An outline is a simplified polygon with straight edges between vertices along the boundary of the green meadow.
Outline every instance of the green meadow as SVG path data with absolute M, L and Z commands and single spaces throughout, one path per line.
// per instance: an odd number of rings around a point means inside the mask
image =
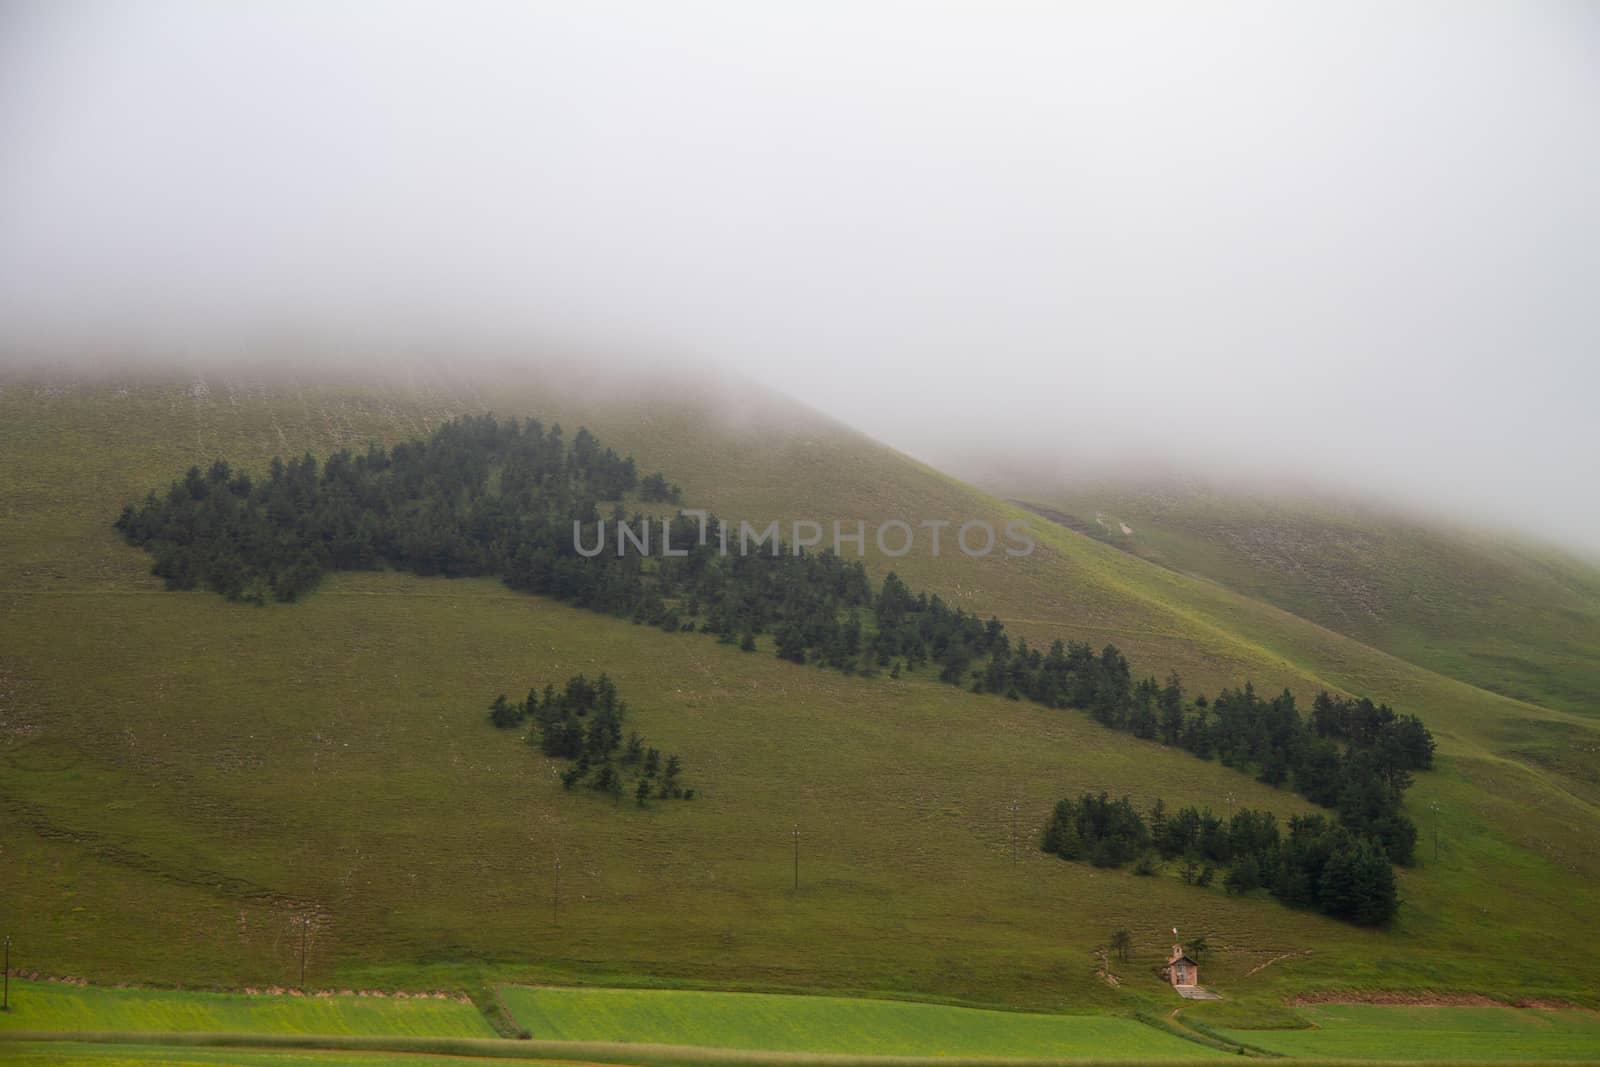
M 523 1055 L 509 1042 L 435 1050 L 419 1047 L 395 1047 L 377 1051 L 362 1048 L 292 1049 L 251 1047 L 247 1041 L 235 1046 L 213 1048 L 180 1045 L 61 1042 L 11 1042 L 0 1044 L 10 1063 L 37 1065 L 96 1065 L 100 1067 L 130 1067 L 154 1062 L 173 1067 L 396 1067 L 403 1065 L 426 1067 L 479 1063 L 487 1065 L 601 1063 L 629 1067 L 801 1067 L 1092 1067 L 1098 1064 L 1162 1063 L 1171 1065 L 1216 1063 L 1215 1059 L 1103 1056 L 1085 1059 L 990 1058 L 932 1058 L 750 1052 L 657 1046 L 557 1045 Z
M 137 1031 L 313 1034 L 320 1035 L 367 1034 L 494 1037 L 494 1033 L 476 1007 L 456 999 L 402 998 L 350 995 L 253 995 L 155 989 L 113 989 L 15 980 L 11 984 L 11 1010 L 0 1014 L 0 1031 Z
M 457 1054 L 432 1055 L 416 1052 L 366 1052 L 350 1050 L 207 1048 L 66 1042 L 8 1042 L 0 1046 L 0 1053 L 8 1064 L 65 1067 L 69 1065 L 93 1065 L 97 1067 L 146 1067 L 153 1062 L 169 1067 L 361 1067 L 395 1067 L 398 1063 L 430 1067 L 472 1062 Z M 560 1061 L 497 1057 L 483 1061 L 497 1065 L 546 1064 Z
M 354 380 L 329 373 L 0 374 L 0 925 L 14 936 L 13 965 L 101 982 L 236 989 L 296 983 L 304 922 L 308 985 L 322 989 L 439 990 L 520 1002 L 519 984 L 630 986 L 623 999 L 689 989 L 885 998 L 1074 1015 L 1002 1018 L 1038 1043 L 1092 1032 L 1169 1040 L 1133 1014 L 1164 1016 L 1180 1004 L 1153 974 L 1176 926 L 1211 943 L 1203 980 L 1228 996 L 1230 1027 L 1295 1020 L 1281 998 L 1309 990 L 1426 989 L 1597 1002 L 1589 964 L 1572 942 L 1600 916 L 1600 733 L 1584 713 L 1507 697 L 1203 577 L 1185 574 L 1041 520 L 803 410 L 726 386 L 642 388 L 513 373 Z M 458 413 L 484 410 L 583 424 L 685 487 L 685 501 L 737 519 L 1028 519 L 1040 549 L 1025 560 L 916 552 L 893 565 L 911 584 L 999 618 L 1033 643 L 1061 637 L 1119 644 L 1140 674 L 1180 670 L 1191 692 L 1240 684 L 1365 694 L 1422 716 L 1440 740 L 1438 770 L 1418 776 L 1407 805 L 1422 831 L 1420 866 L 1400 872 L 1403 912 L 1390 930 L 1361 930 L 1256 896 L 1185 886 L 1175 868 L 1147 877 L 1044 857 L 1033 840 L 1057 798 L 1086 790 L 1223 810 L 1229 802 L 1293 816 L 1307 803 L 1223 766 L 1100 728 L 1084 715 L 963 692 L 925 677 L 848 677 L 684 634 L 669 634 L 512 592 L 493 581 L 340 573 L 300 604 L 251 607 L 205 593 L 168 593 L 109 526 L 122 505 L 215 458 L 262 470 L 272 456 L 407 439 Z M 488 700 L 582 672 L 616 677 L 641 734 L 682 757 L 695 800 L 647 807 L 562 790 L 554 762 L 484 720 Z M 486 1034 L 473 1007 L 452 1000 L 313 1005 L 337 1018 L 250 1020 L 154 995 L 94 1028 L 417 1034 Z M 678 1007 L 611 1024 L 658 1040 L 785 1041 L 781 1017 L 739 1026 Z M 884 1000 L 852 1000 L 823 1030 L 837 1044 L 888 1022 L 856 1014 L 912 1010 Z M 896 1034 L 977 1056 L 953 1023 L 915 1026 L 896 1014 Z M 1120 926 L 1133 933 L 1133 956 L 1102 978 L 1099 951 Z M 546 1003 L 523 1026 L 577 1027 L 582 1020 Z M 792 887 L 794 825 L 800 825 L 800 888 Z
M 871 999 L 716 992 L 504 986 L 500 991 L 513 1016 L 537 1039 L 641 1042 L 745 1049 L 927 1056 L 1000 1056 L 1039 1058 L 1099 1056 L 1153 1057 L 1194 1056 L 1210 1050 L 1129 1018 L 1030 1014 Z
M 1222 1030 L 1229 1038 L 1273 1053 L 1300 1058 L 1453 1060 L 1468 1059 L 1533 1059 L 1600 1060 L 1600 1015 L 1585 1011 L 1553 1011 L 1494 1007 L 1362 1005 L 1315 1005 L 1297 1009 L 1310 1025 L 1298 1030 Z

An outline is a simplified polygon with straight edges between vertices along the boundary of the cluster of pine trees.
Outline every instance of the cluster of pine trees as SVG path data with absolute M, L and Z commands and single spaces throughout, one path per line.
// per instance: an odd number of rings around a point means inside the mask
M 674 504 L 682 503 L 682 490 L 675 484 L 669 484 L 661 472 L 656 472 L 644 477 L 640 483 L 639 494 L 642 499 L 648 502 L 664 502 Z
M 668 522 L 674 555 L 577 550 L 600 539 L 603 502 L 609 502 L 611 529 L 624 519 L 625 495 L 677 503 L 682 492 L 658 473 L 638 479 L 633 457 L 620 457 L 583 428 L 568 442 L 559 427 L 480 416 L 443 423 L 427 440 L 332 455 L 320 468 L 312 456 L 273 465 L 260 483 L 218 461 L 207 473 L 194 467 L 165 493 L 124 509 L 116 525 L 128 540 L 155 555 L 154 571 L 173 588 L 205 586 L 236 600 L 295 599 L 331 569 L 398 568 L 426 575 L 499 575 L 509 586 L 673 631 L 703 631 L 752 652 L 765 637 L 784 660 L 867 674 L 928 670 L 947 683 L 1058 708 L 1082 708 L 1105 725 L 1220 761 L 1336 810 L 1342 826 L 1377 841 L 1393 863 L 1410 862 L 1417 829 L 1399 810 L 1412 772 L 1432 765 L 1433 740 L 1419 720 L 1384 707 L 1319 694 L 1308 724 L 1289 692 L 1264 700 L 1250 686 L 1188 701 L 1177 676 L 1139 680 L 1117 646 L 1055 641 L 1046 651 L 1010 637 L 1001 623 L 912 590 L 891 572 L 874 591 L 861 564 L 827 552 L 792 551 L 774 535 L 755 552 L 737 551 L 717 517 L 681 514 Z M 539 736 L 582 759 L 593 723 L 570 728 L 564 720 Z M 635 512 L 629 526 L 643 530 L 645 519 Z
M 647 582 L 629 613 L 634 620 L 672 631 L 701 631 L 719 636 L 720 641 L 755 650 L 757 636 L 771 635 L 777 656 L 799 663 L 814 663 L 852 672 L 862 668 L 863 614 L 873 602 L 871 586 L 861 562 L 844 560 L 830 552 L 794 552 L 775 539 L 770 550 L 739 554 L 736 541 L 725 554 L 720 547 L 722 523 L 714 517 L 708 520 L 703 544 L 699 520 L 684 514 L 671 524 L 671 544 L 686 555 L 648 558 L 644 572 Z
M 1192 806 L 1169 813 L 1159 799 L 1145 817 L 1125 798 L 1113 801 L 1104 793 L 1059 801 L 1044 831 L 1042 850 L 1069 860 L 1086 860 L 1101 867 L 1119 867 L 1137 861 L 1139 873 L 1155 873 L 1157 860 L 1182 860 L 1184 881 L 1209 886 L 1218 868 L 1227 869 L 1224 884 L 1229 893 L 1246 893 L 1263 888 L 1290 907 L 1307 908 L 1362 925 L 1380 925 L 1393 917 L 1399 905 L 1393 867 L 1377 841 L 1318 815 L 1292 817 L 1285 835 L 1272 814 L 1243 808 L 1226 821 Z
M 1390 726 L 1369 732 L 1328 735 L 1300 715 L 1293 694 L 1287 690 L 1269 700 L 1259 696 L 1249 682 L 1237 690 L 1225 689 L 1211 702 L 1200 694 L 1189 707 L 1183 698 L 1180 680 L 1173 674 L 1162 687 L 1151 677 L 1128 689 L 1119 662 L 1110 688 L 1116 700 L 1091 706 L 1091 711 L 1102 723 L 1252 773 L 1265 784 L 1290 787 L 1316 804 L 1336 810 L 1341 823 L 1354 832 L 1376 839 L 1389 859 L 1398 864 L 1412 863 L 1417 835 L 1415 824 L 1402 813 L 1403 797 L 1412 782 L 1411 771 L 1431 768 L 1435 742 L 1426 728 L 1413 716 L 1397 717 L 1384 706 Z M 1315 700 L 1314 707 L 1346 703 L 1322 691 Z
M 501 574 L 513 585 L 570 599 L 614 582 L 606 564 L 622 560 L 583 561 L 572 549 L 573 518 L 598 518 L 599 502 L 619 500 L 637 485 L 635 461 L 604 447 L 584 428 L 567 443 L 560 427 L 467 416 L 441 425 L 428 439 L 399 444 L 389 451 L 374 444 L 363 455 L 341 450 L 320 466 L 311 454 L 287 462 L 275 457 L 266 478 L 258 481 L 219 460 L 205 473 L 195 466 L 163 494 L 151 493 L 141 506 L 126 506 L 115 526 L 128 540 L 155 555 L 154 571 L 173 589 L 209 588 L 234 601 L 293 600 L 312 589 L 327 571 L 391 567 L 428 575 L 463 576 Z
M 499 729 L 514 729 L 529 721 L 534 727 L 527 738 L 530 745 L 538 745 L 545 755 L 573 761 L 560 779 L 567 790 L 583 785 L 619 798 L 626 792 L 625 774 L 632 771 L 635 779 L 630 791 L 641 807 L 651 799 L 693 799 L 696 790 L 681 785 L 682 764 L 677 754 L 664 757 L 658 749 L 645 746 L 637 731 L 631 731 L 624 744 L 623 726 L 628 710 L 614 683 L 604 672 L 592 683 L 581 673 L 570 678 L 561 691 L 548 684 L 542 695 L 531 687 L 524 702 L 513 702 L 502 692 L 489 706 L 489 721 Z
M 1320 710 L 1309 724 L 1300 714 L 1289 690 L 1267 701 L 1248 682 L 1239 690 L 1225 689 L 1211 702 L 1202 694 L 1189 703 L 1175 671 L 1161 684 L 1152 676 L 1134 683 L 1130 662 L 1110 643 L 1097 655 L 1087 643 L 1055 641 L 1047 651 L 1030 648 L 1025 639 L 1012 644 L 1001 623 L 945 608 L 937 597 L 913 596 L 892 573 L 873 602 L 876 629 L 866 646 L 881 658 L 900 654 L 911 668 L 931 659 L 944 681 L 1053 707 L 1086 709 L 1101 724 L 1221 762 L 1275 786 L 1288 785 L 1318 805 L 1335 809 L 1342 824 L 1357 834 L 1377 839 L 1393 863 L 1411 863 L 1417 836 L 1415 825 L 1400 811 L 1412 771 L 1431 768 L 1435 741 L 1419 720 L 1365 700 L 1347 701 L 1319 692 L 1313 707 Z
M 1313 701 L 1312 726 L 1319 736 L 1341 738 L 1356 745 L 1392 752 L 1392 761 L 1414 770 L 1431 768 L 1435 744 L 1430 733 L 1417 716 L 1399 715 L 1387 705 L 1376 705 L 1368 698 L 1352 699 L 1333 696 L 1324 691 Z

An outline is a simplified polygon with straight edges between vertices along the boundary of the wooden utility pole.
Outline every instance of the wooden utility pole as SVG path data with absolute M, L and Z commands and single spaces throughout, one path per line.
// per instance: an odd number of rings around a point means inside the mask
M 554 859 L 553 872 L 552 897 L 552 925 L 558 925 L 559 919 L 559 898 L 561 862 L 558 854 Z
M 1017 818 L 1019 805 L 1014 797 L 1009 804 L 1010 821 L 1009 828 L 1012 858 L 1013 863 L 1017 862 L 1018 858 Z
M 6 935 L 4 939 L 4 984 L 3 995 L 0 995 L 0 1010 L 9 1011 L 9 951 L 12 940 L 11 935 Z
M 794 890 L 798 892 L 799 886 L 799 847 L 800 833 L 796 822 L 793 831 L 794 853 Z
M 1430 803 L 1429 807 L 1433 815 L 1433 859 L 1436 864 L 1438 860 L 1439 832 L 1439 804 L 1435 801 Z
M 302 913 L 302 934 L 301 943 L 299 988 L 303 993 L 305 988 L 305 976 L 308 928 L 309 918 L 307 914 Z

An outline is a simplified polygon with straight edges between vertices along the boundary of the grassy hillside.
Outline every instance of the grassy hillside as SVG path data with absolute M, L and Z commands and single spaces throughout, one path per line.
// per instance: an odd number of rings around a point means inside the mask
M 1098 728 L 1084 716 L 960 692 L 927 679 L 851 678 L 567 608 L 483 581 L 426 580 L 398 574 L 339 575 L 302 604 L 251 608 L 205 593 L 167 593 L 109 527 L 121 504 L 216 456 L 259 470 L 272 455 L 408 438 L 457 413 L 485 409 L 581 422 L 683 485 L 687 501 L 736 518 L 1024 518 L 1022 513 L 812 414 L 733 389 L 611 385 L 597 393 L 573 377 L 505 373 L 362 380 L 285 372 L 104 377 L 6 374 L 0 389 L 0 802 L 5 818 L 0 914 L 23 966 L 100 978 L 232 987 L 292 981 L 300 917 L 311 916 L 308 982 L 319 987 L 479 988 L 489 978 L 894 993 L 1060 1011 L 1122 1011 L 1171 999 L 1150 974 L 1176 925 L 1211 937 L 1207 980 L 1254 1004 L 1287 987 L 1429 987 L 1593 997 L 1586 962 L 1570 953 L 1570 935 L 1600 917 L 1598 735 L 1584 718 L 1487 693 L 1233 592 L 1035 520 L 1041 550 L 1025 560 L 916 554 L 895 564 L 911 583 L 997 614 L 1029 639 L 1115 640 L 1142 671 L 1181 670 L 1193 689 L 1240 683 L 1362 692 L 1422 715 L 1440 738 L 1441 765 L 1411 792 L 1427 866 L 1402 873 L 1403 917 L 1394 931 L 1364 931 L 1258 900 L 1044 858 L 1029 843 L 1056 798 L 1084 789 L 1224 808 L 1226 796 L 1288 816 L 1305 803 L 1216 765 Z M 697 799 L 646 811 L 560 790 L 553 763 L 483 721 L 486 698 L 581 671 L 616 676 L 642 732 L 691 768 Z M 1117 926 L 1132 929 L 1137 952 L 1116 989 L 1097 978 L 1095 950 Z M 801 826 L 801 890 L 792 891 L 792 826 Z M 552 918 L 552 870 L 562 860 L 560 919 Z M 1433 803 L 1442 846 L 1432 863 Z
M 1169 484 L 1049 490 L 1023 494 L 1050 509 L 1047 513 L 1141 557 L 1185 573 L 1202 576 L 1438 672 L 1488 690 L 1554 708 L 1600 717 L 1600 567 L 1555 550 L 1404 518 L 1354 503 L 1218 490 L 1174 482 Z

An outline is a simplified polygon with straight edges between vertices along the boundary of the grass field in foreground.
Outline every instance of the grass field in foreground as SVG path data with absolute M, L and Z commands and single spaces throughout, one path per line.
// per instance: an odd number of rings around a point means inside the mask
M 71 1041 L 0 1041 L 6 1063 L 35 1067 L 82 1064 L 97 1067 L 146 1067 L 152 1063 L 168 1067 L 392 1067 L 397 1064 L 424 1067 L 480 1063 L 486 1066 L 604 1064 L 622 1067 L 847 1067 L 854 1062 L 871 1063 L 878 1067 L 1047 1067 L 1063 1063 L 1076 1067 L 1152 1062 L 1149 1057 L 1057 1060 L 1011 1060 L 895 1057 L 856 1061 L 852 1058 L 803 1053 L 729 1053 L 718 1050 L 670 1049 L 659 1046 L 585 1046 L 547 1051 L 544 1058 L 525 1057 L 502 1047 L 477 1051 L 438 1052 L 397 1049 L 198 1047 L 183 1045 L 98 1043 Z M 1180 1067 L 1213 1061 L 1160 1059 L 1164 1067 Z
M 143 1067 L 156 1062 L 168 1067 L 370 1067 L 393 1067 L 398 1064 L 425 1067 L 478 1062 L 488 1065 L 570 1064 L 574 1061 L 495 1056 L 479 1058 L 448 1054 L 343 1051 L 335 1050 L 286 1050 L 107 1045 L 67 1042 L 17 1042 L 5 1044 L 7 1063 L 37 1067 L 86 1064 L 95 1067 Z M 837 1067 L 852 1061 L 797 1054 L 788 1060 L 751 1061 L 755 1067 L 784 1063 L 799 1067 Z M 1463 1067 L 1493 1063 L 1485 1060 L 1430 1060 L 1427 1067 Z M 1342 1062 L 1334 1060 L 1296 1060 L 1292 1062 L 1305 1067 L 1321 1067 Z M 914 1065 L 919 1061 L 893 1059 L 872 1061 L 880 1065 Z M 1092 1067 L 1097 1063 L 1119 1063 L 1115 1060 L 1077 1060 L 1073 1067 Z M 976 1061 L 950 1060 L 947 1067 L 959 1067 Z M 1564 1061 L 1520 1061 L 1529 1065 Z M 935 1067 L 934 1061 L 921 1061 L 920 1067 Z M 689 1061 L 674 1061 L 674 1067 L 684 1067 Z M 1409 1061 L 1373 1061 L 1400 1065 Z M 1175 1067 L 1184 1061 L 1161 1061 Z M 1017 1061 L 1019 1065 L 1048 1061 Z M 720 1061 L 732 1067 L 736 1061 Z
M 500 993 L 514 1016 L 538 1040 L 622 1041 L 790 1051 L 937 1056 L 1038 1056 L 1194 1057 L 1208 1055 L 1209 1049 L 1124 1017 L 1062 1016 L 981 1010 L 930 1004 L 821 996 L 683 991 L 503 986 Z
M 1600 1060 L 1600 1015 L 1579 1011 L 1542 1011 L 1502 1007 L 1391 1006 L 1387 1005 L 1326 1005 L 1296 1009 L 1316 1025 L 1312 1029 L 1263 1031 L 1225 1031 L 1226 1035 L 1249 1045 L 1294 1057 L 1443 1060 L 1468 1058 L 1516 1060 L 1531 1059 Z
M 456 1055 L 304 1049 L 280 1050 L 123 1045 L 70 1042 L 9 1042 L 0 1046 L 0 1055 L 7 1064 L 33 1066 L 91 1064 L 97 1067 L 149 1067 L 152 1063 L 170 1067 L 342 1067 L 392 1067 L 396 1064 L 434 1065 L 459 1064 L 464 1060 Z M 549 1060 L 496 1058 L 484 1062 L 508 1066 L 553 1063 Z
M 495 1033 L 473 1005 L 451 999 L 344 996 L 271 996 L 146 989 L 111 989 L 14 980 L 11 984 L 11 1010 L 0 1015 L 0 1030 L 61 1031 L 115 1030 L 176 1032 L 189 1031 L 312 1034 L 370 1034 L 493 1037 Z

